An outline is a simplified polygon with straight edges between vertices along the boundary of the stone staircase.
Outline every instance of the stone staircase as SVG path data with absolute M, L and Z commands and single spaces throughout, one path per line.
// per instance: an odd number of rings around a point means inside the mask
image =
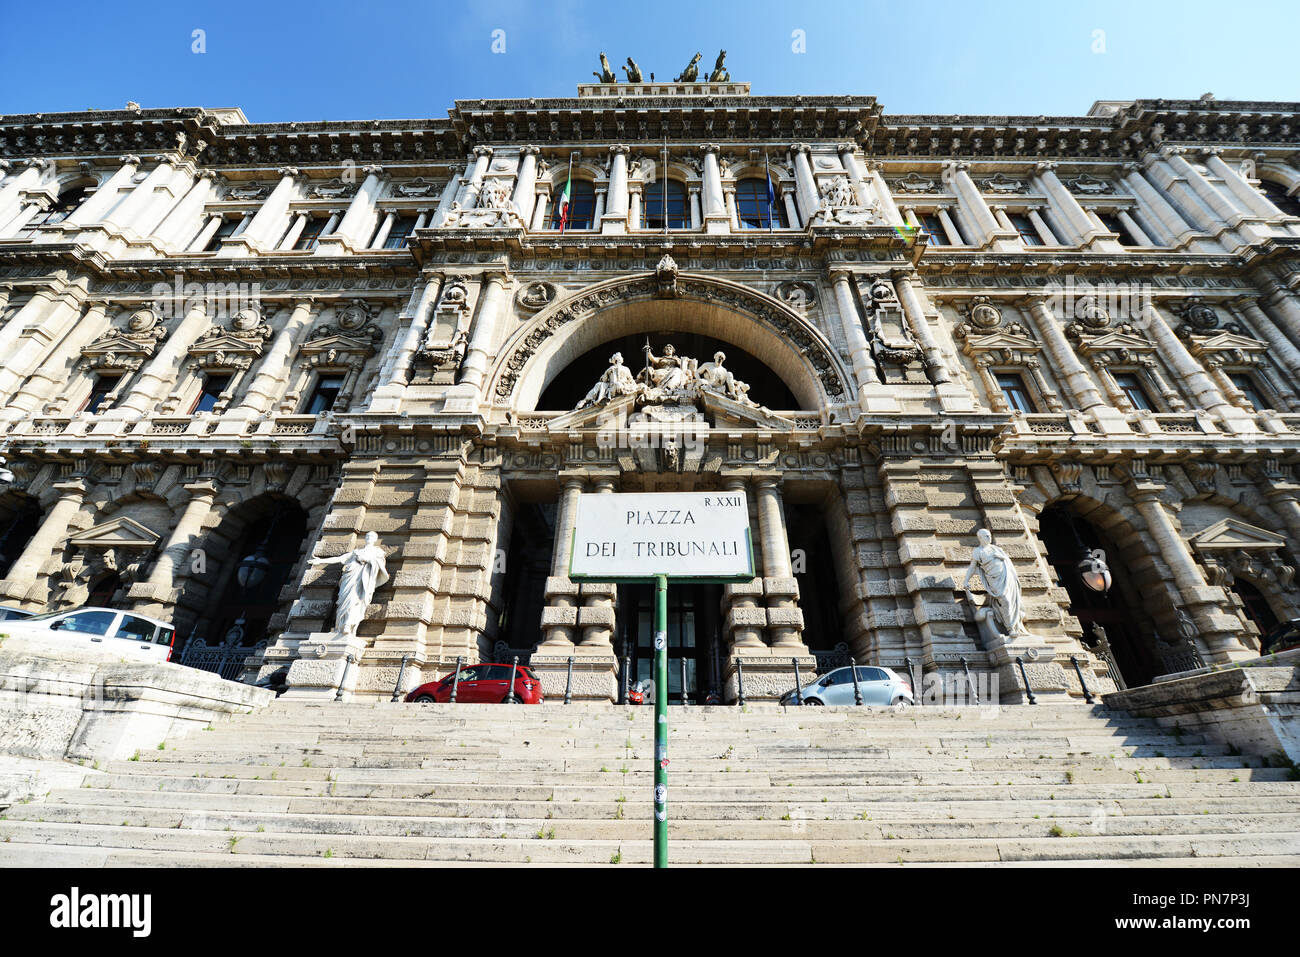
M 833 864 L 1300 865 L 1300 785 L 1291 769 L 1097 706 L 1042 705 L 999 708 L 675 708 L 670 709 L 669 830 L 671 864 L 788 865 Z M 651 860 L 653 709 L 604 706 L 409 705 L 381 703 L 299 704 L 282 701 L 88 774 L 81 787 L 54 789 L 42 800 L 0 808 L 0 866 L 376 865 L 516 864 L 645 865 Z

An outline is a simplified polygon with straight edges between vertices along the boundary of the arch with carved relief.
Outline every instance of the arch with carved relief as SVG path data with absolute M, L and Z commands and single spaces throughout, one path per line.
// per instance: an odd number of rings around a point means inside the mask
M 544 389 L 578 357 L 603 344 L 631 334 L 667 335 L 675 331 L 694 332 L 737 345 L 761 362 L 788 387 L 803 409 L 818 410 L 853 400 L 852 380 L 827 337 L 804 317 L 778 300 L 738 283 L 697 274 L 678 273 L 672 270 L 597 283 L 549 306 L 520 328 L 503 346 L 491 374 L 489 395 L 496 404 L 521 412 L 532 411 Z

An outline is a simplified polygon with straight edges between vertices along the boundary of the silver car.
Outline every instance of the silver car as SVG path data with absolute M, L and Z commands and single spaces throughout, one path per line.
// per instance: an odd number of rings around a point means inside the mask
M 876 666 L 856 666 L 858 685 L 864 705 L 877 705 L 914 704 L 912 690 L 908 682 L 890 669 Z M 801 689 L 804 704 L 816 706 L 829 705 L 855 705 L 853 678 L 850 667 L 846 666 L 831 671 Z M 792 690 L 779 700 L 782 705 L 793 705 L 798 703 L 796 692 Z

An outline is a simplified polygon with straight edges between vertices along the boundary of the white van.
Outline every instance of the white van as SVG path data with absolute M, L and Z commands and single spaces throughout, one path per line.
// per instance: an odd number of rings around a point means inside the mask
M 47 637 L 51 642 L 70 651 L 78 647 L 92 648 L 122 655 L 128 660 L 163 662 L 170 661 L 174 645 L 174 629 L 171 624 L 130 612 L 101 607 L 85 607 L 36 615 L 28 618 L 0 623 L 0 632 L 29 637 Z

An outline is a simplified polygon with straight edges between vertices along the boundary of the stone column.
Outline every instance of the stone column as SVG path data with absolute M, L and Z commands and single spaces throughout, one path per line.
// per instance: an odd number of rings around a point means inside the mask
M 20 327 L 16 322 L 26 310 L 20 310 L 3 332 L 4 346 L 0 348 L 0 356 L 4 357 L 0 365 L 0 398 L 8 397 L 41 362 L 48 359 L 48 352 L 52 343 L 74 324 L 81 311 L 80 289 L 70 287 L 54 300 L 51 307 L 38 316 L 33 314 L 30 322 L 24 321 Z
M 1036 165 L 1035 170 L 1039 182 L 1057 212 L 1062 224 L 1074 234 L 1062 238 L 1067 244 L 1093 246 L 1098 232 L 1077 200 L 1060 180 L 1055 171 L 1057 164 L 1050 162 L 1041 162 Z
M 627 160 L 629 149 L 626 145 L 614 145 L 609 148 L 611 155 L 611 165 L 605 212 L 600 221 L 599 228 L 606 233 L 621 234 L 626 232 L 628 216 L 628 185 Z
M 200 221 L 215 189 L 217 174 L 209 169 L 198 173 L 193 184 L 182 199 L 174 206 L 158 224 L 154 230 L 155 238 L 162 243 L 173 247 L 192 239 L 195 223 Z
M 904 221 L 895 203 L 890 190 L 882 174 L 882 165 L 879 161 L 871 160 L 866 163 L 867 172 L 863 185 L 868 187 L 868 194 L 874 187 L 874 192 L 880 203 L 880 207 L 884 212 L 889 223 L 900 226 Z
M 9 407 L 29 413 L 42 411 L 42 404 L 67 386 L 69 362 L 79 357 L 82 348 L 105 331 L 108 325 L 107 304 L 103 301 L 94 301 L 89 303 L 85 314 L 73 324 L 55 349 L 38 364 L 16 394 L 7 403 Z
M 1163 231 L 1163 235 L 1152 236 L 1160 246 L 1178 246 L 1195 237 L 1198 230 L 1189 224 L 1146 177 L 1142 165 L 1138 163 L 1125 164 L 1123 182 L 1153 216 L 1146 217 L 1147 222 Z
M 924 351 L 927 373 L 932 383 L 936 385 L 951 382 L 951 376 L 931 329 L 923 307 L 908 275 L 896 271 L 893 276 L 894 286 L 910 327 L 918 342 Z
M 998 204 L 990 207 L 991 211 L 1000 227 L 1005 230 L 1015 231 L 1015 227 L 1010 221 L 1009 217 L 1006 212 L 1006 206 Z
M 390 352 L 382 364 L 378 377 L 379 386 L 372 393 L 368 411 L 395 413 L 399 411 L 411 363 L 423 340 L 435 305 L 443 285 L 442 277 L 432 276 L 422 280 L 399 316 L 399 327 L 394 337 Z
M 1276 218 L 1280 213 L 1266 197 L 1252 186 L 1236 168 L 1221 159 L 1222 150 L 1218 148 L 1210 148 L 1201 151 L 1207 168 L 1221 178 L 1237 203 L 1255 215 L 1268 219 Z
M 488 167 L 489 162 L 494 152 L 492 148 L 487 146 L 476 146 L 473 150 L 474 160 L 468 171 L 468 175 L 464 178 L 457 201 L 462 209 L 471 209 L 477 204 L 478 194 Z
M 1116 216 L 1139 244 L 1144 247 L 1152 247 L 1156 244 L 1137 223 L 1127 211 L 1121 209 L 1116 211 Z
M 628 230 L 635 230 L 644 228 L 644 222 L 642 210 L 643 202 L 642 191 L 643 187 L 640 182 L 630 182 L 629 187 L 629 196 L 630 202 L 628 218 Z
M 714 143 L 701 147 L 704 155 L 703 168 L 703 198 L 705 230 L 709 233 L 727 233 L 731 227 L 725 204 L 722 187 L 718 156 L 719 147 Z
M 841 163 L 845 169 L 854 192 L 858 205 L 865 206 L 871 205 L 870 189 L 866 183 L 863 171 L 856 157 L 856 143 L 839 143 L 836 148 Z
M 1077 408 L 1085 411 L 1106 404 L 1097 386 L 1093 381 L 1066 337 L 1059 321 L 1043 299 L 1033 298 L 1028 303 L 1035 325 L 1056 370 L 1064 379 L 1068 394 Z
M 28 159 L 19 172 L 10 174 L 0 187 L 0 222 L 10 219 L 18 212 L 22 205 L 21 197 L 24 192 L 38 188 L 45 178 L 46 171 L 49 167 L 47 161 L 35 159 Z
M 787 186 L 783 184 L 780 186 L 781 192 L 781 199 L 785 207 L 789 228 L 798 229 L 802 227 L 799 211 L 796 204 L 794 191 Z
M 1233 305 L 1247 318 L 1249 327 L 1269 344 L 1271 357 L 1288 372 L 1294 381 L 1300 381 L 1300 351 L 1295 346 L 1263 311 L 1256 296 L 1243 296 L 1233 301 Z
M 133 609 L 142 614 L 157 616 L 169 613 L 174 606 L 178 584 L 176 580 L 177 570 L 183 567 L 195 545 L 201 538 L 204 525 L 211 513 L 214 500 L 218 490 L 216 483 L 210 479 L 185 486 L 191 496 L 146 581 L 133 584 L 128 591 L 128 597 L 133 600 Z
M 34 290 L 26 302 L 0 328 L 0 355 L 9 356 L 13 345 L 27 327 L 37 323 L 45 312 L 60 295 L 55 289 L 47 287 Z
M 1235 615 L 1226 615 L 1220 608 L 1221 590 L 1208 585 L 1193 555 L 1159 497 L 1163 486 L 1135 477 L 1130 483 L 1130 493 L 1136 509 L 1145 521 L 1150 539 L 1171 573 L 1180 595 L 1198 627 L 1200 641 L 1209 663 L 1223 663 L 1255 656 L 1239 641 L 1240 624 Z
M 64 222 L 77 225 L 86 225 L 100 221 L 119 200 L 122 187 L 130 183 L 136 173 L 141 161 L 139 156 L 127 155 L 120 158 L 120 167 L 102 184 L 75 210 L 68 217 Z
M 120 229 L 129 229 L 137 235 L 145 235 L 155 220 L 153 211 L 159 203 L 155 192 L 164 189 L 176 173 L 174 166 L 175 158 L 165 155 L 155 156 L 156 166 L 105 218 Z
M 57 483 L 54 487 L 59 493 L 59 497 L 10 569 L 4 580 L 0 582 L 0 596 L 21 600 L 27 599 L 36 584 L 43 565 L 49 560 L 55 547 L 66 539 L 70 523 L 81 507 L 87 490 L 83 478 L 71 481 Z
M 297 192 L 298 168 L 284 167 L 279 170 L 281 180 L 241 232 L 225 241 L 217 252 L 217 257 L 246 257 L 268 252 L 279 238 L 284 229 L 290 203 Z
M 520 215 L 522 221 L 526 224 L 530 221 L 536 199 L 537 161 L 540 150 L 535 146 L 523 146 L 520 151 L 520 158 L 512 200 Z
M 311 323 L 315 304 L 309 299 L 296 300 L 284 325 L 275 336 L 263 357 L 239 407 L 244 414 L 263 414 L 270 411 L 286 387 L 292 353 L 300 335 Z
M 309 218 L 308 214 L 304 212 L 300 212 L 294 218 L 294 220 L 288 231 L 280 242 L 277 248 L 281 250 L 292 250 L 305 228 Z
M 385 215 L 381 225 L 370 242 L 363 248 L 374 249 L 382 249 L 395 222 L 397 215 L 395 211 L 390 210 Z
M 763 545 L 763 582 L 768 601 L 768 631 L 773 651 L 807 655 L 807 649 L 801 639 L 804 619 L 798 606 L 799 588 L 792 570 L 788 537 L 778 476 L 761 476 L 755 480 L 761 540 Z
M 444 188 L 437 207 L 431 218 L 430 225 L 434 227 L 440 226 L 443 222 L 449 209 L 459 194 L 462 181 L 460 173 L 456 173 L 449 179 Z
M 583 582 L 580 589 L 583 601 L 582 607 L 578 611 L 578 624 L 581 628 L 581 650 L 612 655 L 612 641 L 615 625 L 615 603 L 617 595 L 617 587 L 615 583 L 595 582 Z M 600 476 L 595 478 L 595 493 L 603 495 L 615 493 L 615 479 L 611 476 Z
M 849 271 L 841 269 L 831 272 L 829 276 L 835 292 L 836 303 L 855 376 L 860 393 L 864 386 L 881 384 L 870 352 L 869 345 L 860 316 L 857 300 L 853 290 Z
M 504 273 L 491 273 L 484 276 L 485 287 L 480 299 L 478 311 L 473 323 L 471 337 L 465 358 L 462 364 L 459 382 L 480 389 L 488 367 L 489 359 L 495 348 L 496 330 L 502 313 L 506 310 L 508 303 L 507 287 L 509 279 Z
M 569 561 L 569 550 L 576 518 L 578 499 L 585 486 L 585 477 L 572 473 L 560 473 L 561 491 L 557 509 L 551 573 L 545 584 L 546 605 L 541 622 L 544 638 L 537 651 L 547 654 L 567 653 L 573 647 L 577 623 L 579 586 L 568 577 Z
M 697 185 L 693 185 L 689 188 L 690 206 L 690 227 L 697 230 L 701 228 L 703 221 L 701 209 L 701 186 Z
M 545 229 L 547 225 L 550 199 L 549 188 L 539 185 L 536 192 L 530 228 L 535 231 Z
M 763 591 L 762 577 L 758 577 L 750 582 L 724 585 L 724 623 L 730 638 L 730 655 L 766 654 L 766 647 L 762 635 L 767 619 L 766 611 L 759 604 Z M 740 476 L 727 476 L 724 480 L 725 490 L 735 493 L 748 493 L 747 480 Z M 756 506 L 751 496 L 747 501 L 752 512 Z M 762 549 L 760 540 L 758 551 L 761 557 Z
M 1170 362 L 1176 376 L 1191 394 L 1195 404 L 1201 408 L 1220 413 L 1230 407 L 1227 399 L 1214 384 L 1205 370 L 1190 353 L 1170 327 L 1154 304 L 1148 304 L 1141 323 L 1165 360 Z
M 133 383 L 130 390 L 116 408 L 108 410 L 101 415 L 101 419 L 122 419 L 142 417 L 150 413 L 178 372 L 189 349 L 209 324 L 205 302 L 198 299 L 183 319 L 163 342 L 157 353 L 149 360 Z
M 51 202 L 47 197 L 42 197 L 25 203 L 20 209 L 17 215 L 0 225 L 0 238 L 14 238 L 39 214 L 48 209 Z
M 982 246 L 991 244 L 996 239 L 1001 230 L 991 211 L 970 176 L 968 163 L 951 161 L 944 164 L 943 177 L 956 196 L 961 207 L 965 212 L 975 234 L 971 237 L 973 245 Z
M 725 207 L 727 211 L 728 219 L 733 230 L 740 231 L 740 226 L 734 188 L 729 187 L 724 190 Z
M 795 144 L 792 148 L 796 193 L 801 222 L 809 223 L 820 207 L 820 196 L 810 162 L 811 147 L 806 144 Z
M 1186 150 L 1182 147 L 1166 147 L 1160 150 L 1165 163 L 1185 184 L 1190 191 L 1210 212 L 1216 221 L 1206 224 L 1214 226 L 1235 224 L 1242 214 L 1241 210 L 1202 175 L 1184 156 Z

